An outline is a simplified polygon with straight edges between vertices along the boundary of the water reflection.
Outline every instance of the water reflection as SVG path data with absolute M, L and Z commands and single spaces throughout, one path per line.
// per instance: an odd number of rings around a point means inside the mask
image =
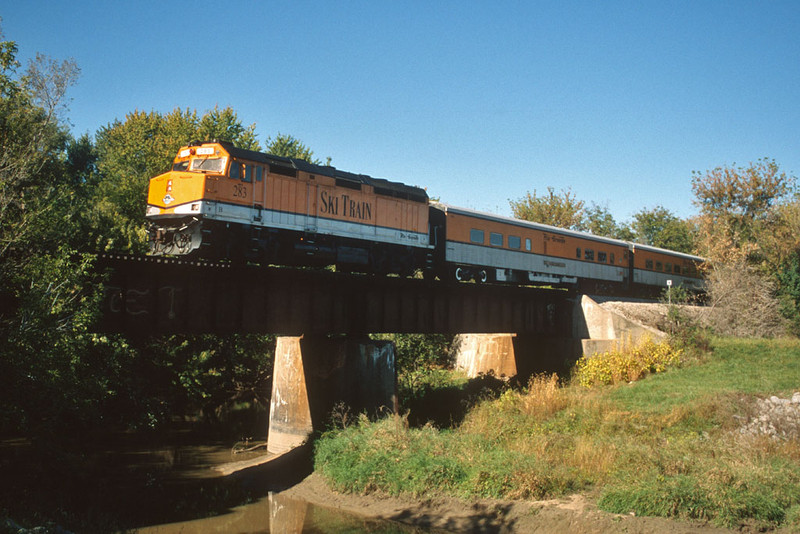
M 427 532 L 431 531 L 387 521 L 368 519 L 336 510 L 315 506 L 304 501 L 291 498 L 278 492 L 270 492 L 268 496 L 254 503 L 234 508 L 228 513 L 218 516 L 195 520 L 143 528 L 137 531 L 142 534 L 235 533 L 308 534 L 353 534 L 365 532 L 379 534 L 405 534 Z

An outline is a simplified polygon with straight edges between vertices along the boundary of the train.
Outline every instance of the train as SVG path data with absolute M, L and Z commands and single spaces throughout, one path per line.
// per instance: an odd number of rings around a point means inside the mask
M 705 285 L 701 270 L 703 257 L 471 210 L 432 201 L 423 188 L 266 153 L 238 148 L 225 141 L 193 142 L 179 150 L 170 170 L 149 180 L 146 214 L 149 225 L 150 254 L 292 266 L 334 266 L 341 270 L 386 275 L 411 276 L 420 272 L 425 278 L 459 282 L 536 285 L 571 288 L 587 294 L 646 296 L 658 295 L 668 286 L 680 286 L 691 292 L 702 292 Z

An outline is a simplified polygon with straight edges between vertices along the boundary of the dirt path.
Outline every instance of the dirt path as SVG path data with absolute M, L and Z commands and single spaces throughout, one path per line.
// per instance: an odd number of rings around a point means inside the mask
M 487 499 L 471 502 L 445 497 L 418 500 L 376 495 L 356 495 L 340 494 L 330 490 L 320 475 L 313 474 L 283 493 L 287 496 L 308 501 L 316 505 L 338 509 L 372 518 L 391 520 L 422 527 L 457 532 L 505 533 L 564 533 L 589 534 L 606 533 L 655 534 L 659 533 L 678 534 L 699 533 L 703 534 L 722 533 L 729 534 L 734 531 L 716 528 L 703 523 L 689 523 L 659 518 L 624 516 L 599 511 L 589 499 L 580 495 L 555 500 L 530 502 L 491 500 Z

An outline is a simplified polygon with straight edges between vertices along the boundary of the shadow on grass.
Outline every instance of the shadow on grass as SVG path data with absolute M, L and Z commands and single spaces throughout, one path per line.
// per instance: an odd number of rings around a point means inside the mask
M 415 396 L 404 399 L 401 398 L 402 410 L 408 412 L 408 422 L 413 427 L 420 427 L 426 424 L 430 423 L 439 428 L 446 428 L 458 426 L 463 420 L 470 408 L 479 402 L 497 398 L 506 388 L 519 386 L 516 382 L 502 380 L 490 374 L 471 379 L 465 383 L 456 385 L 452 384 L 441 387 L 428 387 L 419 392 Z

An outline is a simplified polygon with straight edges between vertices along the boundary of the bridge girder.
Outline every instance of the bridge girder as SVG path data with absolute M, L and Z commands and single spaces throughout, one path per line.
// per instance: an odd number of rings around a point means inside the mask
M 108 256 L 101 259 L 98 266 L 109 271 L 98 331 L 138 334 L 191 333 L 266 333 L 286 335 L 315 334 L 420 333 L 495 333 L 508 332 L 554 337 L 566 336 L 571 331 L 573 307 L 568 292 L 548 289 L 465 283 L 445 283 L 438 281 L 342 273 L 316 269 L 297 269 L 221 264 L 206 264 L 159 258 L 124 256 Z

